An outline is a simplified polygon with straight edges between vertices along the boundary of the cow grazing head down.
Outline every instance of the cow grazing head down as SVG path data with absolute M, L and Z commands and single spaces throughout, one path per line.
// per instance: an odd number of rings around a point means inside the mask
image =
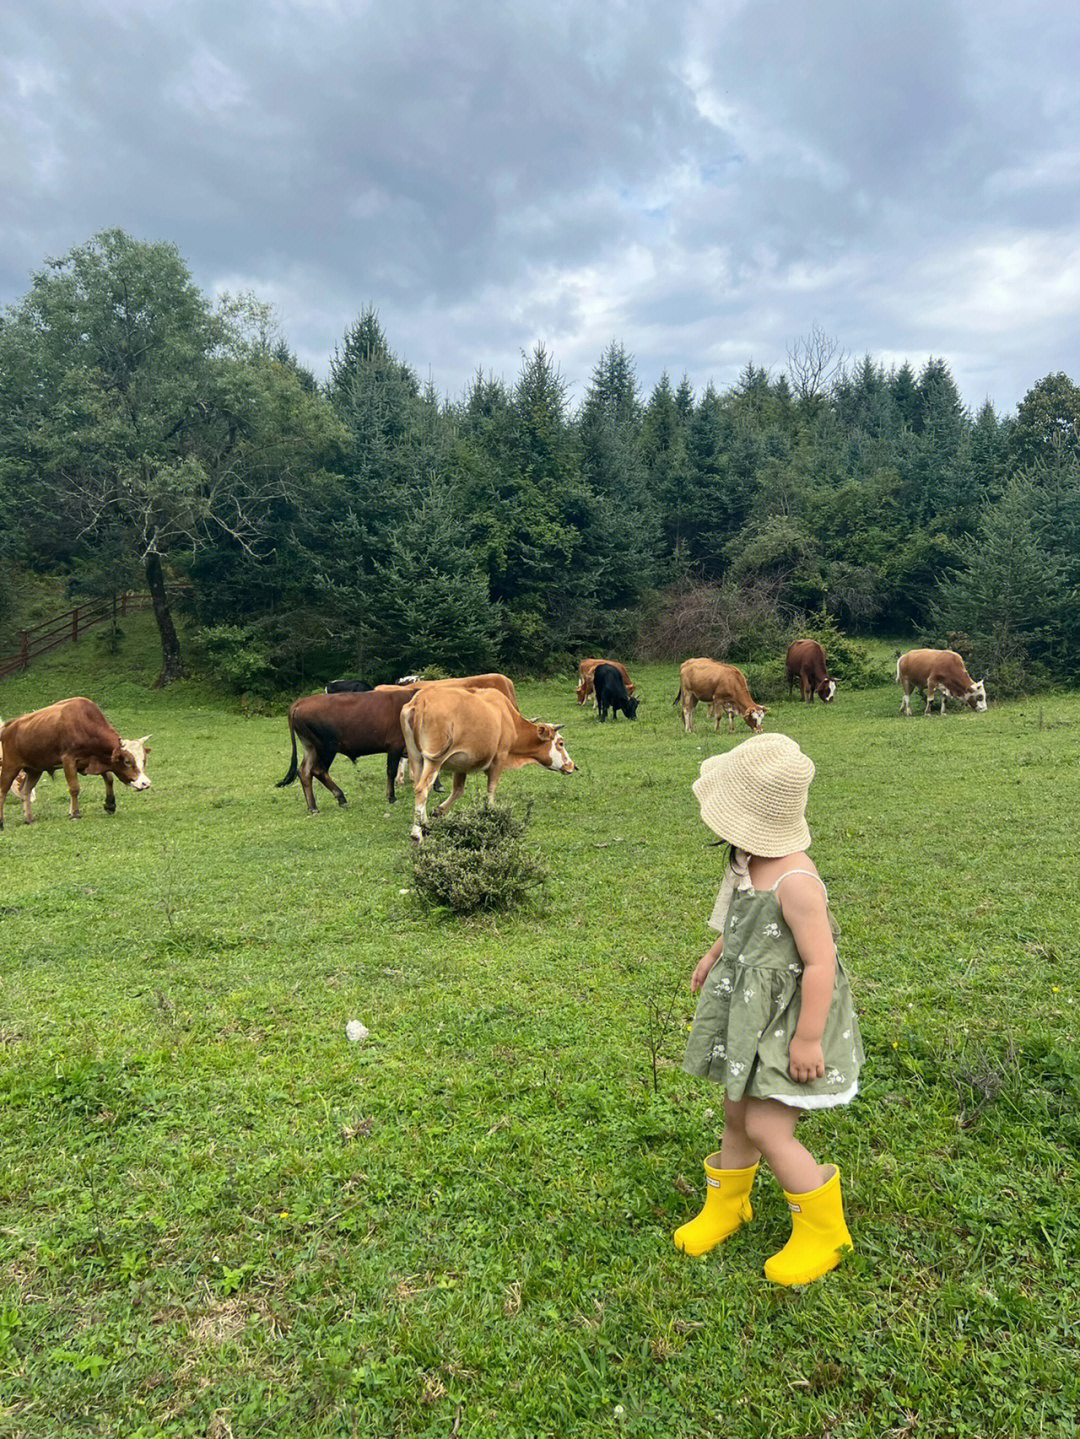
M 769 711 L 769 707 L 765 706 L 758 706 L 747 711 L 744 717 L 752 730 L 756 733 L 762 733 L 763 718 Z
M 539 741 L 547 746 L 546 752 L 543 748 L 537 756 L 538 762 L 553 770 L 569 774 L 574 772 L 576 767 L 567 751 L 560 731 L 561 727 L 535 721 Z
M 152 784 L 145 771 L 146 756 L 151 752 L 147 742 L 150 738 L 149 734 L 136 740 L 122 740 L 114 749 L 111 759 L 115 774 L 121 781 L 137 791 L 148 789 Z
M 837 687 L 835 681 L 831 678 L 827 677 L 819 683 L 816 691 L 824 703 L 829 703 L 834 699 Z
M 974 683 L 969 691 L 963 696 L 964 702 L 977 712 L 985 712 L 987 708 L 987 702 L 985 690 L 985 679 Z

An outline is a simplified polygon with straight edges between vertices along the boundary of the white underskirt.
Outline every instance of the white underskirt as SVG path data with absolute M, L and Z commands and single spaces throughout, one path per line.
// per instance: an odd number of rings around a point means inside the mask
M 840 1106 L 851 1102 L 858 1092 L 858 1081 L 841 1093 L 798 1096 L 776 1094 L 765 1097 L 793 1108 L 802 1110 L 823 1109 Z

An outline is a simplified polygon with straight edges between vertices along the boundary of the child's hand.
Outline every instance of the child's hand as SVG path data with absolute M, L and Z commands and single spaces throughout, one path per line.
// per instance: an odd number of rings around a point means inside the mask
M 708 975 L 720 956 L 710 949 L 701 959 L 696 966 L 691 977 L 691 991 L 696 994 L 701 990 Z
M 799 1083 L 806 1083 L 825 1076 L 825 1067 L 822 1045 L 819 1041 L 802 1040 L 797 1035 L 792 1038 L 789 1048 L 789 1073 L 792 1079 Z

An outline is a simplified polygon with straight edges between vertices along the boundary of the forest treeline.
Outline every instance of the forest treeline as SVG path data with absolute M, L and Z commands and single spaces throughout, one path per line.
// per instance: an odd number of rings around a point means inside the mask
M 748 661 L 815 615 L 848 631 L 904 634 L 956 645 L 1003 690 L 1080 677 L 1080 389 L 1061 372 L 1036 380 L 1013 416 L 966 408 L 945 362 L 886 367 L 869 356 L 851 363 L 818 330 L 794 344 L 780 375 L 749 364 L 727 392 L 665 375 L 643 396 L 631 355 L 615 340 L 598 359 L 583 395 L 573 407 L 553 355 L 537 345 L 511 383 L 479 371 L 461 398 L 440 397 L 392 348 L 371 308 L 346 328 L 322 384 L 295 359 L 267 307 L 247 296 L 208 301 L 175 248 L 108 231 L 45 266 L 0 321 L 0 628 L 13 610 L 20 573 L 69 574 L 73 598 L 149 588 L 162 638 L 162 681 L 182 673 L 189 644 L 204 666 L 238 689 L 269 690 L 351 669 L 381 681 L 423 662 L 453 671 L 495 668 L 538 673 L 591 650 L 681 659 L 691 648 Z

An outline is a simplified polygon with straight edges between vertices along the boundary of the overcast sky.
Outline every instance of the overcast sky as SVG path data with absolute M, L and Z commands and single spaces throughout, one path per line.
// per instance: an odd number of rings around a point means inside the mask
M 18 299 L 36 268 L 107 226 L 177 245 L 204 290 L 249 288 L 275 303 L 291 347 L 322 376 L 333 347 L 362 306 L 376 305 L 392 349 L 442 392 L 456 398 L 479 367 L 513 381 L 523 352 L 544 341 L 578 399 L 604 346 L 618 338 L 633 356 L 646 395 L 662 371 L 727 388 L 748 360 L 779 373 L 792 343 L 818 325 L 855 357 L 867 352 L 888 363 L 943 356 L 973 409 L 989 398 L 1005 412 L 1044 374 L 1062 369 L 1080 381 L 1080 15 L 1070 4 L 992 0 L 666 0 L 662 3 L 460 0 L 5 0 L 0 17 L 0 303 Z

